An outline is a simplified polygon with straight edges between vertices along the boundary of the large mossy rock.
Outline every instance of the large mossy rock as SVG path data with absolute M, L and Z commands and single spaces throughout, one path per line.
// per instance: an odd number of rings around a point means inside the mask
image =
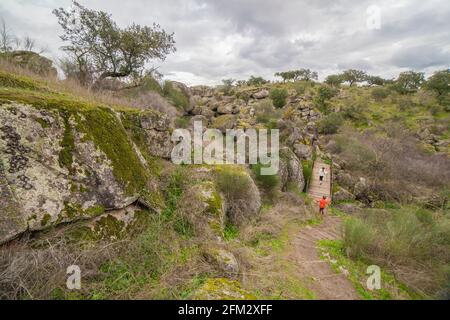
M 217 183 L 219 190 L 223 193 L 225 201 L 224 205 L 227 218 L 228 221 L 236 225 L 241 225 L 248 222 L 259 214 L 262 202 L 260 192 L 252 177 L 246 167 L 237 165 L 220 165 L 215 168 L 217 178 Z
M 237 121 L 236 116 L 229 114 L 225 114 L 227 115 L 222 115 L 214 119 L 211 124 L 211 127 L 214 128 L 221 130 L 222 132 L 226 132 L 227 129 L 231 129 L 235 128 Z
M 305 179 L 303 173 L 302 163 L 296 155 L 291 149 L 287 147 L 280 148 L 280 162 L 279 173 L 281 185 L 281 190 L 286 190 L 289 184 L 294 185 L 300 191 L 304 189 L 305 183 Z
M 199 167 L 197 168 L 192 168 L 189 172 L 191 182 L 179 200 L 179 205 L 183 210 L 184 214 L 195 228 L 195 232 L 202 235 L 206 238 L 222 241 L 226 218 L 225 201 L 223 196 L 218 190 L 213 178 L 212 169 L 205 167 Z
M 40 230 L 55 225 L 81 219 L 87 219 L 101 215 L 106 211 L 124 208 L 135 202 L 142 196 L 150 200 L 144 203 L 155 204 L 159 193 L 152 160 L 154 155 L 160 155 L 162 148 L 159 144 L 169 136 L 168 122 L 163 116 L 152 111 L 114 110 L 105 106 L 97 106 L 69 98 L 64 95 L 48 91 L 39 84 L 32 84 L 27 80 L 12 77 L 6 81 L 4 75 L 0 75 L 4 87 L 0 88 L 0 174 L 2 199 L 0 201 L 0 244 L 28 230 Z M 128 130 L 130 123 L 129 119 L 134 119 L 139 124 Z
M 239 275 L 239 264 L 234 254 L 223 248 L 219 247 L 207 247 L 203 254 L 206 260 L 210 263 L 214 265 L 222 272 L 228 277 L 235 278 Z

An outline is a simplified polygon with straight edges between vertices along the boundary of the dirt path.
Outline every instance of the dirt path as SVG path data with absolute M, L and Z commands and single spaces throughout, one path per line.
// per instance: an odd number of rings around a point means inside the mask
M 290 258 L 294 260 L 298 266 L 298 272 L 308 288 L 315 293 L 317 299 L 342 300 L 351 300 L 360 298 L 353 285 L 347 277 L 342 273 L 338 274 L 332 269 L 328 262 L 320 259 L 317 243 L 320 240 L 332 240 L 340 238 L 340 232 L 341 218 L 332 216 L 326 216 L 324 220 L 320 225 L 312 226 L 308 226 L 302 229 L 292 240 L 293 249 Z

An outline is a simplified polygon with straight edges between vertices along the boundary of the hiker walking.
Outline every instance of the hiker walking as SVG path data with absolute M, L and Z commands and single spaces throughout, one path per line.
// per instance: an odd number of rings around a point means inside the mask
M 324 211 L 328 203 L 329 205 L 331 202 L 329 199 L 328 201 L 326 196 L 323 196 L 322 199 L 318 200 L 319 206 L 319 214 L 324 215 Z
M 322 167 L 319 171 L 319 177 L 320 185 L 322 185 L 322 183 L 324 180 L 324 178 L 327 173 L 324 167 Z

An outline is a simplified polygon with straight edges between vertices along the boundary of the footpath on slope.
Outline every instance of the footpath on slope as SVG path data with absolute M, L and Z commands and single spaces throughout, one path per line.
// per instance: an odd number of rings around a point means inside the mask
M 307 226 L 300 231 L 292 240 L 293 248 L 291 255 L 298 267 L 299 275 L 311 291 L 315 293 L 317 299 L 361 299 L 350 280 L 342 273 L 336 273 L 332 268 L 327 261 L 320 259 L 320 255 L 318 245 L 318 241 L 323 240 L 335 240 L 340 239 L 341 218 L 329 215 L 326 209 L 326 214 L 321 225 Z M 308 195 L 316 202 L 325 195 L 330 201 L 332 188 L 331 181 L 331 166 L 317 159 L 313 165 L 313 170 L 308 191 Z M 319 170 L 325 167 L 326 174 L 322 183 L 320 185 L 319 174 Z M 317 211 L 319 206 L 317 202 Z
M 317 299 L 334 300 L 355 300 L 360 298 L 351 281 L 342 273 L 336 273 L 327 261 L 321 259 L 318 246 L 318 241 L 323 240 L 335 240 L 340 238 L 341 218 L 327 215 L 320 225 L 310 226 L 304 227 L 291 241 L 293 249 L 289 257 L 295 262 L 298 267 L 298 274 L 308 288 L 315 293 Z

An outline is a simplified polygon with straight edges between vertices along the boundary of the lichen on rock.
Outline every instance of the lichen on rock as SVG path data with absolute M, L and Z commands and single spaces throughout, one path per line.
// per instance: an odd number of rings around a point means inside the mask
M 246 290 L 242 289 L 241 284 L 237 281 L 224 278 L 209 278 L 199 289 L 194 292 L 191 298 L 195 300 L 254 300 L 257 298 L 255 296 Z
M 17 82 L 28 85 L 28 79 L 24 78 L 24 82 L 10 81 L 11 89 L 0 89 L 0 160 L 2 164 L 2 193 L 6 197 L 1 203 L 1 225 L 0 244 L 27 230 L 41 230 L 61 223 L 90 218 L 110 209 L 121 209 L 136 201 L 148 189 L 154 192 L 154 172 L 146 159 L 138 154 L 133 138 L 125 128 L 121 117 L 112 109 L 101 105 L 96 106 L 45 90 L 39 82 L 32 86 L 31 90 L 14 87 Z M 163 116 L 152 110 L 135 115 L 143 125 L 139 128 L 147 138 L 154 132 L 162 141 L 169 136 L 169 123 Z M 122 110 L 120 114 L 135 114 L 134 110 Z M 160 150 L 151 140 L 148 144 Z

